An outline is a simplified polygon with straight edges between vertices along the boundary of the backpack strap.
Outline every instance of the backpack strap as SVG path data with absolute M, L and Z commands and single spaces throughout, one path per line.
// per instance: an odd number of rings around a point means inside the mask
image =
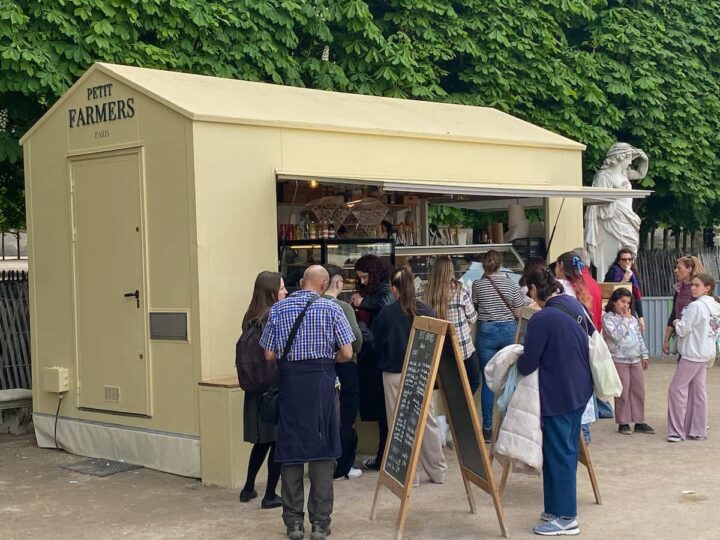
M 594 331 L 597 331 L 592 320 L 588 317 L 586 313 L 580 315 L 563 305 L 557 304 L 551 304 L 547 306 L 553 308 L 560 310 L 565 313 L 569 316 L 579 324 L 584 326 L 589 337 L 590 335 L 588 323 L 589 322 Z

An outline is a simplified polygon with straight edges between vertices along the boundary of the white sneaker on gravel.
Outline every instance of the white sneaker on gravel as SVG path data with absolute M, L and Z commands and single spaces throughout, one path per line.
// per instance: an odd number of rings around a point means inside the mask
M 682 438 L 677 436 L 668 436 L 667 439 L 668 442 L 673 443 L 682 442 Z

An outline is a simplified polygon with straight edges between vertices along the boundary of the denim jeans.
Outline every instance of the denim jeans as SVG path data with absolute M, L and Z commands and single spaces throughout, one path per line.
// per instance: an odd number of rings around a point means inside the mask
M 555 516 L 565 518 L 575 518 L 577 514 L 577 490 L 576 486 L 578 457 L 580 442 L 580 429 L 581 419 L 585 406 L 565 415 L 542 416 L 543 452 L 543 475 L 544 511 Z
M 490 390 L 485 381 L 484 372 L 485 367 L 491 358 L 501 349 L 514 343 L 516 328 L 516 322 L 514 321 L 478 321 L 476 350 L 479 358 L 481 371 L 483 375 L 483 379 L 481 393 L 481 403 L 483 422 L 483 428 L 490 429 L 492 426 L 494 399 L 494 393 Z

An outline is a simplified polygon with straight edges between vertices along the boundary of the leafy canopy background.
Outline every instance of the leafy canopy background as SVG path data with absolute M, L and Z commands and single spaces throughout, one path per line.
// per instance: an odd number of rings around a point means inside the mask
M 668 0 L 213 0 L 0 0 L 0 227 L 15 228 L 25 224 L 21 151 L 17 140 L 95 60 L 332 90 L 495 107 L 586 144 L 585 179 L 588 183 L 608 147 L 617 139 L 644 149 L 651 157 L 650 174 L 641 184 L 657 191 L 641 208 L 645 228 L 661 226 L 698 228 L 718 220 L 720 205 L 720 163 L 717 158 L 720 124 L 720 1 Z

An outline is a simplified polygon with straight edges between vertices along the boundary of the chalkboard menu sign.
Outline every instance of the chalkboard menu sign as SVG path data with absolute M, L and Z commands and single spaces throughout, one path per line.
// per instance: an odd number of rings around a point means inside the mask
M 399 402 L 396 410 L 395 421 L 388 439 L 389 446 L 383 470 L 400 484 L 405 485 L 408 473 L 408 467 L 414 445 L 425 398 L 437 337 L 434 333 L 424 330 L 417 330 L 412 337 L 406 362 L 403 382 L 399 395 Z
M 452 430 L 466 492 L 471 512 L 477 512 L 471 488 L 472 483 L 492 496 L 502 535 L 507 537 L 502 506 L 490 463 L 488 453 L 481 436 L 480 422 L 476 411 L 465 370 L 463 357 L 452 324 L 447 321 L 418 315 L 414 320 L 405 355 L 404 367 L 395 409 L 371 510 L 370 518 L 375 519 L 377 505 L 383 485 L 400 499 L 401 505 L 396 527 L 396 540 L 401 538 L 407 512 L 410 494 L 413 488 L 412 481 L 419 461 L 421 444 L 430 409 L 430 402 L 433 388 L 437 378 L 445 401 L 448 419 Z

